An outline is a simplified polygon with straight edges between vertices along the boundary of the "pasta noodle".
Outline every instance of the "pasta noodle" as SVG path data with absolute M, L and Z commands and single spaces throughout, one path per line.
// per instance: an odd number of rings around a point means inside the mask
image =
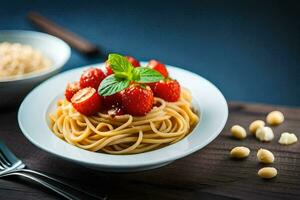
M 180 140 L 190 133 L 192 129 L 197 123 L 199 119 L 198 115 L 192 110 L 191 101 L 192 98 L 188 90 L 183 89 L 180 98 L 177 102 L 167 102 L 162 99 L 155 97 L 154 102 L 155 106 L 147 115 L 138 117 L 127 114 L 113 117 L 107 114 L 99 113 L 88 117 L 81 114 L 74 109 L 71 103 L 66 100 L 59 100 L 56 111 L 50 114 L 50 129 L 60 138 L 71 144 L 80 148 L 95 152 L 99 151 L 111 154 L 134 154 L 148 151 L 163 147 L 176 142 Z
M 47 69 L 51 66 L 51 62 L 49 59 L 45 57 L 38 51 L 27 45 L 22 45 L 18 43 L 12 43 L 4 42 L 0 44 L 0 79 L 3 79 L 9 77 L 22 75 Z

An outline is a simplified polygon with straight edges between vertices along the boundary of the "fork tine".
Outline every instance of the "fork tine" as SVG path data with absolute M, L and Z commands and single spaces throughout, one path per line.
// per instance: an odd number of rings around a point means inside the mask
M 12 165 L 11 164 L 1 150 L 0 151 L 0 162 L 3 166 L 4 165 L 8 167 Z
M 3 141 L 0 140 L 0 153 L 1 151 L 0 155 L 1 154 L 5 157 L 3 158 L 7 160 L 6 161 L 12 165 L 17 162 L 21 160 L 17 158 L 8 148 Z
M 7 167 L 3 166 L 3 165 L 0 161 L 0 170 L 3 170 Z

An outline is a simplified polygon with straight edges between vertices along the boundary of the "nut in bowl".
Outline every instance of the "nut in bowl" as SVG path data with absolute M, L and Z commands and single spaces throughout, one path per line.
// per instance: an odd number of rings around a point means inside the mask
M 62 158 L 74 161 L 83 165 L 100 170 L 121 172 L 126 171 L 135 171 L 156 168 L 188 155 L 202 148 L 212 141 L 221 131 L 226 123 L 228 112 L 227 104 L 221 92 L 208 81 L 196 74 L 176 67 L 166 66 L 168 73 L 167 78 L 152 71 L 156 69 L 152 65 L 150 71 L 147 67 L 148 62 L 140 62 L 140 69 L 135 68 L 134 64 L 128 64 L 131 73 L 120 73 L 113 65 L 113 61 L 108 63 L 112 66 L 113 75 L 109 75 L 103 79 L 100 72 L 111 73 L 104 64 L 98 64 L 65 72 L 50 79 L 32 91 L 24 100 L 19 110 L 18 118 L 21 129 L 25 136 L 33 143 L 39 147 Z M 172 90 L 177 91 L 178 86 L 189 89 L 191 95 L 183 94 L 179 96 L 160 96 L 160 90 L 167 91 Z M 79 81 L 79 87 L 77 92 L 75 87 L 66 87 L 69 81 Z M 152 84 L 145 86 L 151 82 L 162 82 L 158 91 Z M 96 82 L 101 79 L 100 87 L 95 89 Z M 146 103 L 140 106 L 134 108 L 135 104 L 139 104 L 141 101 Z M 90 73 L 95 75 L 95 79 L 88 78 Z M 37 101 L 42 102 L 35 106 L 31 106 Z M 198 120 L 193 124 L 193 117 Z M 76 117 L 78 124 L 73 124 Z M 119 80 L 111 81 L 114 77 Z M 40 136 L 41 130 L 45 135 Z M 116 108 L 113 112 L 109 108 Z M 31 114 L 31 118 L 25 117 Z M 126 79 L 130 80 L 127 85 Z M 115 94 L 121 92 L 120 96 Z M 105 107 L 102 102 L 106 102 Z M 191 120 L 187 123 L 187 118 Z M 86 104 L 92 105 L 87 107 Z
M 64 65 L 70 57 L 70 47 L 63 41 L 53 36 L 39 32 L 16 30 L 1 30 L 0 35 L 0 93 L 6 97 L 0 99 L 0 107 L 13 105 L 21 100 L 32 88 L 51 76 L 57 73 Z

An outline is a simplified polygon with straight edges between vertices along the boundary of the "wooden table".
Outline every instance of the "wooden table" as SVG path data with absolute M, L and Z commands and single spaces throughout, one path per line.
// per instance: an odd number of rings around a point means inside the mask
M 300 142 L 289 146 L 282 146 L 277 143 L 281 132 L 285 131 L 294 132 L 300 140 L 300 109 L 253 104 L 230 103 L 230 115 L 226 126 L 221 135 L 205 148 L 187 157 L 159 169 L 134 173 L 110 173 L 94 171 L 55 157 L 35 147 L 23 136 L 18 127 L 17 120 L 17 111 L 2 110 L 0 114 L 0 138 L 12 149 L 14 153 L 26 163 L 29 168 L 42 171 L 63 179 L 94 194 L 107 194 L 110 199 L 230 199 L 234 198 L 243 199 L 300 199 Z M 275 138 L 271 143 L 261 143 L 252 136 L 243 141 L 234 140 L 229 135 L 229 130 L 232 125 L 237 124 L 247 127 L 252 120 L 259 119 L 264 119 L 266 114 L 275 109 L 282 110 L 287 120 L 281 125 L 274 128 Z M 0 199 L 11 200 L 20 200 L 29 199 L 33 200 L 48 199 L 59 199 L 60 197 L 34 184 L 23 179 L 10 177 L 12 178 L 0 179 Z M 260 147 L 267 148 L 274 153 L 276 160 L 273 165 L 278 169 L 278 176 L 271 180 L 263 180 L 257 176 L 257 170 L 264 165 L 258 163 L 256 159 L 256 152 Z M 229 150 L 233 147 L 241 145 L 248 146 L 251 150 L 250 156 L 247 160 L 236 161 L 229 158 Z

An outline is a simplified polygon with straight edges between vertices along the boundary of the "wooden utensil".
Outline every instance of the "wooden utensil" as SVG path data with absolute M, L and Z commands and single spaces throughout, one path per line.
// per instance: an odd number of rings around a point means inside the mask
M 42 30 L 63 40 L 67 43 L 72 47 L 77 50 L 81 53 L 85 55 L 91 56 L 92 55 L 99 55 L 100 51 L 98 47 L 87 40 L 64 28 L 51 21 L 40 14 L 36 12 L 29 12 L 27 16 L 29 21 Z

